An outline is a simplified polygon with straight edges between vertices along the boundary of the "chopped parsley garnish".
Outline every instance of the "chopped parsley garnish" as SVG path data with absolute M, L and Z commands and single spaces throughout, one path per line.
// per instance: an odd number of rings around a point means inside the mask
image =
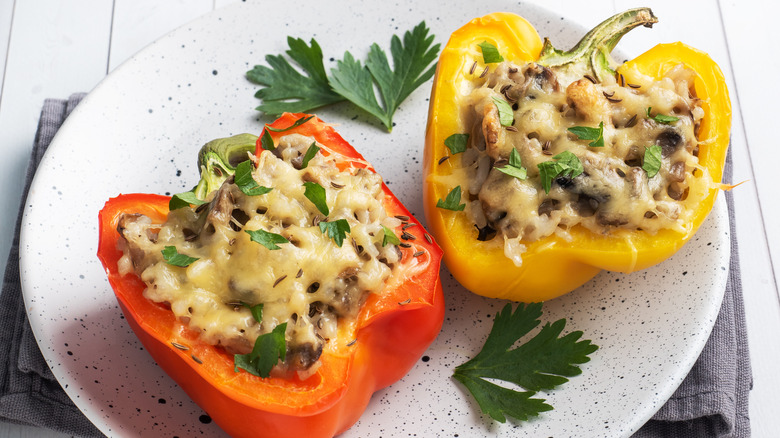
M 269 130 L 265 129 L 267 130 L 264 130 L 261 136 L 261 147 L 265 150 L 271 151 L 275 150 L 275 146 Z
M 266 150 L 273 151 L 275 147 L 272 136 L 270 134 L 271 131 L 279 133 L 280 132 L 284 132 L 295 128 L 311 120 L 315 116 L 303 116 L 295 121 L 291 126 L 284 128 L 274 128 L 265 124 L 264 129 L 261 138 L 261 147 Z
M 274 128 L 270 126 L 265 126 L 266 130 L 268 130 L 279 133 L 287 131 L 295 128 L 311 120 L 315 116 L 311 115 L 309 116 L 304 116 L 296 120 L 291 126 L 284 128 Z
M 182 267 L 186 267 L 199 259 L 182 254 L 180 254 L 175 246 L 165 246 L 161 252 L 165 261 L 169 264 L 175 266 Z
M 473 358 L 455 369 L 454 378 L 461 382 L 472 394 L 483 412 L 495 420 L 504 423 L 507 415 L 522 421 L 554 408 L 541 399 L 534 397 L 537 391 L 553 389 L 568 381 L 567 377 L 571 377 L 581 374 L 581 370 L 577 365 L 590 361 L 589 355 L 599 348 L 588 340 L 580 340 L 582 332 L 576 331 L 560 337 L 567 320 L 561 319 L 551 324 L 547 323 L 530 339 L 512 348 L 521 339 L 539 325 L 542 312 L 542 303 L 523 304 L 519 303 L 513 314 L 511 304 L 507 304 L 496 316 L 493 326 L 481 351 Z M 518 391 L 500 386 L 485 379 L 493 379 L 515 384 L 526 391 Z
M 244 355 L 240 354 L 234 354 L 234 371 L 239 373 L 239 369 L 243 369 L 253 375 L 264 378 L 268 377 L 273 366 L 277 364 L 279 360 L 284 361 L 286 356 L 286 343 L 285 334 L 287 323 L 282 323 L 274 328 L 272 332 L 261 335 L 256 339 L 252 352 Z
M 284 236 L 266 231 L 262 229 L 257 230 L 245 230 L 250 236 L 251 240 L 262 245 L 270 250 L 278 250 L 282 248 L 276 244 L 286 243 L 290 243 Z
M 603 131 L 604 125 L 601 121 L 598 128 L 595 128 L 583 126 L 577 126 L 569 128 L 568 127 L 568 131 L 576 135 L 579 139 L 584 140 L 592 140 L 588 145 L 591 147 L 603 147 L 604 145 Z
M 428 35 L 429 30 L 423 21 L 410 31 L 405 32 L 402 40 L 395 34 L 391 39 L 391 52 L 393 63 L 392 70 L 386 54 L 377 44 L 371 44 L 365 66 L 348 51 L 330 72 L 330 78 L 324 69 L 322 50 L 313 38 L 309 47 L 303 40 L 287 37 L 290 49 L 286 53 L 306 72 L 305 76 L 300 73 L 281 55 L 268 55 L 265 60 L 270 66 L 256 66 L 246 74 L 249 80 L 264 86 L 254 95 L 264 102 L 256 109 L 268 114 L 278 115 L 284 112 L 304 112 L 326 105 L 347 100 L 379 119 L 388 131 L 392 130 L 394 113 L 409 94 L 433 76 L 437 57 L 440 45 L 433 43 L 434 35 Z M 380 93 L 378 99 L 375 89 Z
M 382 242 L 383 247 L 388 244 L 395 245 L 400 245 L 400 240 L 394 232 L 386 226 L 382 225 L 383 232 L 384 234 Z
M 260 323 L 262 322 L 263 308 L 263 303 L 260 303 L 253 306 L 243 302 L 240 303 L 245 307 L 249 309 L 253 317 L 256 322 Z
M 305 197 L 311 201 L 315 206 L 323 215 L 328 216 L 329 214 L 329 209 L 327 205 L 326 192 L 324 188 L 319 184 L 315 182 L 306 181 L 308 182 L 304 182 L 305 191 L 304 193 Z
M 499 120 L 501 125 L 507 127 L 513 125 L 514 121 L 514 113 L 512 108 L 510 104 L 505 100 L 493 96 L 493 100 L 497 108 L 499 115 Z
M 193 191 L 185 192 L 173 195 L 169 202 L 169 210 L 175 210 L 181 208 L 188 207 L 191 205 L 201 205 L 206 202 L 197 197 Z
M 483 56 L 483 61 L 485 64 L 502 62 L 504 59 L 498 50 L 496 46 L 486 41 L 482 41 L 484 42 L 477 44 L 481 49 Z
M 451 154 L 455 154 L 464 152 L 467 147 L 469 136 L 469 134 L 453 134 L 446 138 L 444 142 L 445 146 L 449 149 Z
M 346 233 L 350 232 L 350 226 L 346 219 L 340 219 L 332 222 L 320 222 L 319 227 L 322 233 L 325 234 L 335 242 L 339 248 L 341 247 L 345 238 Z
M 583 167 L 576 155 L 569 151 L 565 151 L 553 157 L 553 161 L 547 161 L 538 164 L 542 186 L 546 193 L 549 193 L 553 180 L 560 176 L 573 178 L 583 173 Z
M 652 178 L 659 172 L 662 165 L 662 150 L 661 146 L 654 145 L 646 148 L 645 147 L 645 151 L 642 168 L 646 173 L 648 178 Z
M 527 178 L 527 169 L 522 166 L 521 158 L 520 155 L 514 147 L 510 153 L 509 159 L 507 165 L 502 167 L 497 167 L 496 169 L 510 176 L 523 180 Z
M 647 117 L 659 123 L 668 125 L 679 121 L 678 117 L 665 115 L 661 114 L 656 114 L 655 116 L 651 116 L 652 107 L 648 107 L 646 111 Z
M 265 194 L 271 191 L 273 189 L 263 186 L 259 186 L 252 176 L 252 172 L 253 166 L 251 160 L 247 160 L 237 165 L 234 177 L 234 181 L 241 191 L 248 196 L 255 196 Z
M 455 211 L 461 211 L 465 209 L 465 204 L 460 204 L 461 196 L 461 186 L 457 186 L 450 191 L 444 200 L 439 199 L 436 206 L 439 208 Z
M 313 159 L 319 151 L 320 149 L 314 141 L 309 147 L 303 157 L 301 165 L 301 169 L 305 169 L 308 165 L 311 159 Z

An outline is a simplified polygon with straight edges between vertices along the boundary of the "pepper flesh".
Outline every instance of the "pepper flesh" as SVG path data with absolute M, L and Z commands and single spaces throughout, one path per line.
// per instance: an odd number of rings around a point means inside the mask
M 480 84 L 479 74 L 486 68 L 477 45 L 485 40 L 496 46 L 505 59 L 520 63 L 536 61 L 548 62 L 561 53 L 545 48 L 535 29 L 523 18 L 511 13 L 494 13 L 473 20 L 455 32 L 442 52 L 434 81 L 428 121 L 424 159 L 424 206 L 429 227 L 444 251 L 445 263 L 455 278 L 470 291 L 481 295 L 527 302 L 538 302 L 554 298 L 577 288 L 603 270 L 631 272 L 647 268 L 669 258 L 690 239 L 710 212 L 717 195 L 717 185 L 698 178 L 696 184 L 708 184 L 708 195 L 697 205 L 686 205 L 695 212 L 683 231 L 663 230 L 653 235 L 639 230 L 619 229 L 609 235 L 597 235 L 579 226 L 569 229 L 570 240 L 554 235 L 532 242 L 523 242 L 527 248 L 522 257 L 522 265 L 518 267 L 504 253 L 503 246 L 493 241 L 479 242 L 474 224 L 464 213 L 436 208 L 437 201 L 444 198 L 452 188 L 446 179 L 452 172 L 452 158 L 441 162 L 448 153 L 443 141 L 451 135 L 469 132 L 467 109 L 463 103 L 467 95 Z M 696 73 L 693 92 L 701 99 L 705 115 L 698 132 L 700 174 L 706 170 L 716 184 L 720 181 L 729 141 L 731 108 L 723 74 L 715 62 L 706 54 L 681 43 L 659 45 L 615 69 L 629 84 L 641 84 L 658 79 L 681 62 Z
M 443 295 L 438 273 L 441 251 L 435 243 L 430 243 L 420 235 L 414 242 L 414 248 L 401 248 L 404 261 L 382 291 L 370 295 L 353 324 L 339 324 L 339 341 L 327 344 L 320 359 L 321 365 L 312 376 L 304 380 L 273 376 L 263 379 L 242 371 L 235 372 L 233 357 L 222 349 L 199 341 L 196 333 L 176 318 L 167 306 L 147 300 L 142 294 L 146 286 L 135 274 L 120 275 L 117 264 L 123 252 L 117 248 L 120 237 L 115 228 L 122 213 L 142 213 L 158 223 L 166 219 L 169 197 L 147 194 L 129 194 L 110 199 L 99 214 L 100 230 L 98 253 L 123 312 L 131 327 L 156 362 L 231 436 L 278 436 L 299 434 L 314 437 L 329 437 L 344 431 L 358 420 L 374 392 L 395 382 L 407 373 L 440 331 L 444 313 Z M 352 165 L 374 169 L 328 125 L 316 118 L 299 127 L 281 134 L 270 132 L 273 137 L 294 133 L 312 136 L 321 144 L 349 159 Z M 383 184 L 386 199 L 384 205 L 389 215 L 409 216 L 409 222 L 417 225 L 406 232 L 424 233 L 422 227 Z M 277 128 L 287 127 L 303 115 L 285 114 L 270 126 Z M 176 344 L 186 346 L 187 351 L 177 348 Z M 257 154 L 262 151 L 258 141 Z

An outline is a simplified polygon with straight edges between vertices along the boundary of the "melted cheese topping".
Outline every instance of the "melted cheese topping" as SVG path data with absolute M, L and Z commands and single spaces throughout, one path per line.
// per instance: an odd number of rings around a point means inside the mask
M 355 317 L 367 293 L 380 291 L 400 258 L 400 250 L 394 245 L 383 246 L 383 225 L 393 230 L 401 221 L 385 214 L 381 176 L 365 169 L 349 167 L 343 172 L 337 166 L 338 154 L 318 154 L 301 170 L 302 155 L 315 140 L 296 134 L 282 137 L 274 152 L 264 151 L 257 159 L 253 177 L 258 185 L 273 188 L 268 194 L 247 197 L 230 179 L 211 196 L 210 203 L 195 209 L 185 208 L 172 211 L 164 224 L 152 224 L 148 218 L 127 215 L 119 224 L 126 242 L 122 266 L 137 273 L 147 285 L 145 296 L 152 301 L 169 304 L 174 314 L 200 333 L 200 338 L 207 343 L 223 346 L 232 353 L 249 353 L 259 335 L 270 332 L 278 325 L 287 322 L 287 367 L 296 370 L 307 369 L 316 363 L 325 342 L 336 336 L 339 324 L 347 324 Z M 326 219 L 305 195 L 304 182 L 316 182 L 325 189 L 330 213 Z M 318 223 L 346 219 L 351 229 L 341 247 L 319 229 Z M 278 250 L 271 250 L 252 240 L 246 230 L 262 230 L 284 236 L 290 243 L 281 243 Z M 161 249 L 174 245 L 180 253 L 199 259 L 185 268 L 171 265 L 163 260 Z M 243 303 L 250 305 L 263 304 L 263 321 L 258 324 Z
M 461 185 L 468 197 L 465 210 L 480 230 L 479 239 L 488 240 L 497 235 L 503 238 L 506 255 L 519 265 L 526 243 L 556 234 L 566 238 L 568 229 L 580 225 L 595 233 L 608 234 L 616 229 L 643 230 L 652 234 L 661 229 L 683 230 L 693 211 L 684 207 L 707 195 L 708 184 L 693 184 L 693 172 L 706 173 L 698 164 L 696 131 L 704 113 L 697 98 L 692 94 L 694 73 L 680 65 L 660 80 L 639 85 L 619 84 L 613 79 L 598 83 L 566 71 L 557 72 L 533 63 L 522 65 L 503 62 L 484 78 L 484 84 L 466 97 L 465 117 L 472 126 L 466 151 L 450 159 L 455 171 L 447 178 L 452 186 Z M 573 178 L 559 176 L 553 180 L 549 194 L 542 188 L 539 165 L 564 151 L 570 151 L 578 157 L 585 172 Z M 603 122 L 604 147 L 592 147 L 567 130 L 576 126 L 598 127 Z M 650 179 L 642 168 L 645 149 L 653 145 L 661 146 L 662 156 L 660 172 Z M 505 166 L 513 149 L 517 151 L 527 172 L 527 179 L 513 178 L 495 168 Z M 494 99 L 503 99 L 513 106 L 514 124 L 510 127 L 502 127 Z M 648 107 L 653 115 L 675 116 L 678 121 L 668 124 L 660 123 L 647 115 Z

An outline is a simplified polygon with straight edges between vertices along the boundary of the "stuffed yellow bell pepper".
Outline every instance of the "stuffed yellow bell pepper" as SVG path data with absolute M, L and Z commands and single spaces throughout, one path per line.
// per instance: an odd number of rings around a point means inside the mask
M 549 40 L 542 41 L 527 20 L 510 13 L 496 13 L 477 18 L 453 33 L 438 62 L 430 107 L 424 159 L 424 201 L 429 227 L 444 251 L 445 262 L 456 279 L 468 289 L 480 295 L 532 302 L 554 298 L 579 287 L 603 269 L 624 272 L 641 270 L 669 258 L 691 238 L 711 210 L 719 188 L 729 140 L 731 109 L 722 71 L 707 54 L 680 43 L 662 44 L 617 67 L 609 54 L 624 34 L 637 26 L 651 27 L 657 20 L 649 9 L 640 7 L 611 17 L 586 34 L 574 48 L 566 52 L 553 48 Z

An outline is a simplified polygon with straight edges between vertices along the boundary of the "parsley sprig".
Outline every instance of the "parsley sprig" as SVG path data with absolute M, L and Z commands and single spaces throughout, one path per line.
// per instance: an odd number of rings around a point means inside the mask
M 508 162 L 505 166 L 496 168 L 497 170 L 510 176 L 514 177 L 518 179 L 523 180 L 527 178 L 527 169 L 522 166 L 522 160 L 520 155 L 517 151 L 517 149 L 513 148 L 510 153 L 509 157 Z
M 393 65 L 391 69 L 387 55 L 376 43 L 372 44 L 364 65 L 347 51 L 328 75 L 324 68 L 322 51 L 317 41 L 311 38 L 309 46 L 301 39 L 288 37 L 289 50 L 285 52 L 306 74 L 301 74 L 281 55 L 267 55 L 266 60 L 270 67 L 259 65 L 247 72 L 247 78 L 251 81 L 264 86 L 254 95 L 263 101 L 258 110 L 271 115 L 278 115 L 284 112 L 304 112 L 333 103 L 348 100 L 381 121 L 388 131 L 392 130 L 394 113 L 409 94 L 432 77 L 435 71 L 435 62 L 441 45 L 433 43 L 434 36 L 430 34 L 424 21 L 403 35 L 403 41 L 396 35 L 392 36 L 390 49 Z
M 165 246 L 161 252 L 165 261 L 169 264 L 174 266 L 183 267 L 187 267 L 194 262 L 198 260 L 198 258 L 188 256 L 184 254 L 180 254 L 175 246 Z
M 552 181 L 559 176 L 573 178 L 583 173 L 584 169 L 576 155 L 569 151 L 565 151 L 554 156 L 552 161 L 548 161 L 537 164 L 540 175 L 542 188 L 545 190 L 545 193 L 549 193 L 552 185 Z
M 514 113 L 512 107 L 506 100 L 495 97 L 491 98 L 494 102 L 498 111 L 500 124 L 505 127 L 513 126 L 514 121 Z
M 347 233 L 351 231 L 348 221 L 345 219 L 340 219 L 335 221 L 329 222 L 324 221 L 319 223 L 320 231 L 325 234 L 335 242 L 339 248 L 341 247 L 345 238 Z
M 305 153 L 302 159 L 301 164 L 301 169 L 305 169 L 308 165 L 311 160 L 316 156 L 320 149 L 314 141 L 309 147 Z
M 577 365 L 590 361 L 588 356 L 599 348 L 588 340 L 580 340 L 583 332 L 577 331 L 561 336 L 567 320 L 561 319 L 552 323 L 547 323 L 530 339 L 514 348 L 515 344 L 539 325 L 542 312 L 542 303 L 525 304 L 520 303 L 513 313 L 511 304 L 507 304 L 496 316 L 493 327 L 481 351 L 473 358 L 455 369 L 454 378 L 461 382 L 472 394 L 483 412 L 499 422 L 505 422 L 507 415 L 522 421 L 554 408 L 541 399 L 534 397 L 537 391 L 553 389 L 568 381 L 567 377 L 571 377 L 581 374 L 581 370 Z M 526 391 L 518 391 L 500 386 L 485 379 L 495 379 L 517 385 Z
M 457 186 L 449 192 L 446 196 L 444 200 L 438 199 L 436 207 L 439 208 L 454 211 L 463 211 L 465 208 L 465 204 L 460 203 L 462 192 L 461 186 Z
M 262 322 L 263 308 L 264 304 L 260 303 L 255 305 L 251 305 L 245 302 L 241 302 L 242 305 L 250 310 L 251 313 L 256 322 L 260 323 Z
M 652 107 L 648 107 L 646 110 L 646 116 L 651 119 L 658 123 L 670 125 L 680 120 L 678 117 L 661 114 L 651 115 Z
M 271 188 L 258 185 L 252 175 L 253 165 L 250 160 L 247 160 L 237 165 L 234 177 L 235 177 L 234 181 L 241 191 L 248 196 L 256 196 L 268 193 L 273 189 Z
M 650 178 L 654 177 L 660 170 L 662 166 L 662 150 L 661 146 L 655 145 L 646 148 L 645 151 L 642 168 L 647 173 L 647 177 Z
M 258 243 L 270 250 L 277 250 L 282 249 L 277 244 L 289 243 L 289 240 L 279 234 L 269 232 L 262 229 L 256 230 L 245 230 L 245 232 L 249 234 L 251 241 Z
M 328 216 L 330 212 L 327 205 L 326 190 L 319 183 L 308 181 L 304 183 L 305 190 L 304 195 L 324 216 Z
M 576 126 L 568 128 L 568 131 L 572 133 L 582 140 L 592 140 L 588 145 L 591 147 L 603 147 L 604 145 L 603 131 L 604 127 L 604 123 L 600 121 L 598 128 L 595 128 L 583 126 Z
M 252 351 L 247 354 L 234 354 L 234 371 L 238 372 L 241 368 L 253 375 L 265 378 L 270 376 L 270 372 L 273 367 L 280 360 L 284 361 L 286 356 L 286 343 L 285 334 L 287 323 L 278 324 L 271 332 L 259 336 L 256 340 Z
M 482 52 L 483 56 L 483 61 L 485 64 L 492 63 L 496 63 L 504 61 L 503 57 L 496 46 L 486 41 L 484 41 L 478 44 Z
M 281 55 L 267 55 L 265 59 L 269 66 L 257 65 L 247 73 L 247 78 L 251 81 L 265 86 L 256 92 L 255 96 L 263 102 L 256 109 L 267 114 L 279 115 L 285 112 L 306 112 L 312 109 L 342 101 L 344 97 L 335 92 L 330 86 L 323 62 L 323 56 L 321 48 L 315 40 L 311 39 L 309 47 L 303 39 L 288 37 L 287 42 L 290 49 L 286 51 L 287 55 L 305 71 L 305 75 L 300 73 Z
M 449 149 L 451 154 L 456 154 L 464 152 L 466 149 L 468 144 L 469 134 L 456 134 L 451 135 L 445 139 L 444 144 Z
M 272 151 L 275 150 L 275 145 L 272 138 L 270 133 L 271 131 L 279 133 L 291 130 L 311 120 L 315 116 L 303 116 L 295 121 L 291 126 L 284 128 L 274 128 L 268 125 L 265 125 L 261 139 L 261 147 L 266 150 Z
M 383 235 L 382 244 L 383 247 L 389 244 L 394 245 L 398 245 L 401 243 L 400 240 L 394 232 L 389 228 L 382 224 Z

